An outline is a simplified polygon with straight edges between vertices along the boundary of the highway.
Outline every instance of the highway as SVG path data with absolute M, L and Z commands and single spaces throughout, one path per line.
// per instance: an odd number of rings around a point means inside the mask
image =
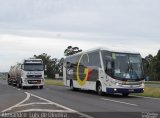
M 154 118 L 160 118 L 160 99 L 156 98 L 138 97 L 130 95 L 129 97 L 123 97 L 119 95 L 110 95 L 98 96 L 95 92 L 89 91 L 73 91 L 66 87 L 62 86 L 52 86 L 46 85 L 44 89 L 31 88 L 25 89 L 19 89 L 15 87 L 7 85 L 7 84 L 6 80 L 4 80 L 0 79 L 0 109 L 1 113 L 9 112 L 13 113 L 14 112 L 34 112 L 32 111 L 39 112 L 62 113 L 64 116 L 76 118 L 89 118 L 87 117 L 94 118 L 100 118 L 98 117 L 105 118 L 143 118 L 147 118 L 147 115 L 151 115 L 157 116 Z M 142 117 L 145 116 L 146 114 L 146 117 Z

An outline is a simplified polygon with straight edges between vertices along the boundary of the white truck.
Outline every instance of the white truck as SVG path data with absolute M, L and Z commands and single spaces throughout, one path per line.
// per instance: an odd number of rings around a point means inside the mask
M 8 84 L 11 85 L 9 84 L 15 85 L 20 88 L 21 86 L 22 88 L 27 87 L 36 86 L 40 88 L 41 90 L 44 86 L 44 82 L 45 84 L 44 77 L 44 73 L 45 67 L 43 63 L 42 59 L 36 59 L 30 58 L 32 59 L 28 59 L 22 60 L 24 61 L 20 64 L 18 64 L 16 65 L 11 67 L 8 75 Z

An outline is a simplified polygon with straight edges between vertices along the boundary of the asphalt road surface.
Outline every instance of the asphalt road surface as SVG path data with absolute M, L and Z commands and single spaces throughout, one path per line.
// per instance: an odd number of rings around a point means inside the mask
M 0 80 L 0 105 L 1 117 L 29 117 L 33 118 L 40 117 L 53 117 L 60 118 L 60 117 L 75 118 L 112 118 L 160 118 L 160 99 L 143 97 L 130 96 L 128 97 L 123 97 L 119 95 L 112 95 L 98 96 L 95 92 L 89 91 L 73 91 L 63 86 L 47 86 L 43 89 L 32 88 L 24 89 L 19 89 L 15 87 L 8 85 L 7 84 L 6 80 Z

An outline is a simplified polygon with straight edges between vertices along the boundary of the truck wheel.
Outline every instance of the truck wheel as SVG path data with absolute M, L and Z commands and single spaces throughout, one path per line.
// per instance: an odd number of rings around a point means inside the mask
M 17 81 L 17 87 L 20 88 L 21 87 L 20 82 L 21 81 Z
M 12 84 L 8 81 L 10 80 L 7 81 L 8 85 L 10 85 Z
M 40 86 L 40 89 L 43 89 L 43 86 Z
M 25 86 L 21 86 L 23 90 L 24 88 L 25 90 Z
M 11 85 L 14 86 L 15 86 L 14 82 L 12 81 L 11 80 Z
M 21 88 L 24 89 L 25 89 L 25 86 L 22 85 L 22 81 L 21 79 L 20 84 Z

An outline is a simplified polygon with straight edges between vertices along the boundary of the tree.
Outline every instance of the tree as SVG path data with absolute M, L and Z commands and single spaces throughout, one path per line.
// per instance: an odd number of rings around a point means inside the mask
M 152 67 L 153 56 L 150 54 L 149 55 L 145 57 L 146 62 L 145 60 L 144 65 L 144 70 L 145 76 L 151 77 L 152 71 L 153 70 Z
M 51 59 L 51 56 L 50 56 L 45 53 L 43 53 L 37 56 L 38 55 L 34 55 L 34 57 L 38 59 L 42 59 L 45 66 L 46 65 L 47 66 L 47 70 L 45 71 L 45 75 L 46 75 L 50 78 L 54 78 L 55 72 L 54 70 L 56 69 L 54 69 L 57 63 L 57 60 L 59 59 L 55 58 Z
M 153 71 L 152 72 L 152 76 L 153 76 L 155 80 L 160 80 L 160 49 L 157 54 L 154 58 L 152 62 Z
M 50 58 L 52 57 L 46 54 L 47 53 L 43 53 L 39 55 L 34 55 L 34 58 L 41 59 L 43 60 L 44 65 L 48 66 L 47 67 L 47 71 L 46 69 L 45 73 L 49 78 L 55 78 L 55 74 L 58 74 L 62 76 L 63 74 L 63 64 L 64 58 L 59 59 L 57 58 Z
M 146 76 L 150 76 L 152 79 L 153 80 L 160 80 L 160 50 L 159 50 L 156 56 L 153 57 L 152 55 L 149 55 L 145 57 L 145 58 L 148 63 L 144 63 L 144 68 L 145 74 Z
M 77 47 L 68 46 L 66 50 L 65 48 L 64 55 L 67 56 L 72 55 L 82 51 L 82 50 Z
M 58 71 L 59 75 L 61 75 L 62 77 L 63 73 L 63 66 L 64 58 L 60 58 L 62 59 L 59 59 L 58 63 L 57 67 L 58 65 Z

